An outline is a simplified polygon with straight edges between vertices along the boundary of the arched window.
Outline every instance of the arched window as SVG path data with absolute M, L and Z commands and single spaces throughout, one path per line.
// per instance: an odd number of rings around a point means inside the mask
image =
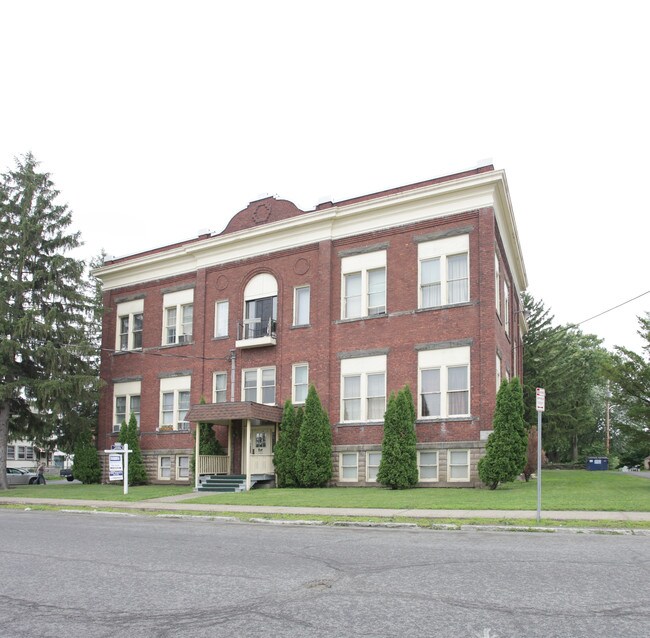
M 244 311 L 244 339 L 253 339 L 263 337 L 271 337 L 275 335 L 277 315 L 277 302 L 278 288 L 276 279 L 273 275 L 266 273 L 255 275 L 246 286 L 244 293 L 245 306 Z

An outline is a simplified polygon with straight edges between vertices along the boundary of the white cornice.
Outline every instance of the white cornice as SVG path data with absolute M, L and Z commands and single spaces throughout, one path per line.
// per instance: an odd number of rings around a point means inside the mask
M 492 171 L 432 185 L 349 204 L 305 213 L 288 219 L 223 235 L 218 235 L 196 242 L 122 260 L 99 268 L 94 274 L 103 282 L 105 291 L 193 272 L 200 268 L 212 267 L 323 241 L 328 241 L 455 214 L 487 206 L 493 206 L 519 291 L 526 288 L 526 277 L 507 185 L 503 171 Z

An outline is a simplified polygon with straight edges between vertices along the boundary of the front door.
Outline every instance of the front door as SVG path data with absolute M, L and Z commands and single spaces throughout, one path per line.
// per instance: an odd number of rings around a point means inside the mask
M 249 452 L 251 465 L 250 470 L 251 474 L 274 474 L 273 455 L 273 451 L 275 435 L 275 425 L 264 425 L 262 426 L 251 426 L 250 448 Z M 245 448 L 246 442 L 246 438 L 244 434 L 243 441 L 243 452 L 244 466 L 243 471 L 246 472 L 246 452 Z

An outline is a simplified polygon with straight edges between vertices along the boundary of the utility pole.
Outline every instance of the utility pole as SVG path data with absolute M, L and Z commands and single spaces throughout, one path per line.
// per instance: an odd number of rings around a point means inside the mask
M 609 457 L 610 451 L 610 401 L 611 395 L 609 387 L 609 382 L 608 380 L 606 391 L 606 423 L 605 421 L 606 429 L 606 439 L 605 443 L 606 451 L 606 456 Z

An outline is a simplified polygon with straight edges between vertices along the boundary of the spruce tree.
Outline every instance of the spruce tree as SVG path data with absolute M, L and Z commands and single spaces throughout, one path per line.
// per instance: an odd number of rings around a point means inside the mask
M 496 398 L 496 406 L 493 419 L 493 430 L 488 439 L 486 446 L 486 455 L 479 460 L 478 467 L 479 477 L 483 483 L 493 490 L 501 483 L 514 481 L 524 470 L 527 458 L 528 432 L 524 417 L 524 408 L 523 393 L 519 380 L 515 377 L 509 382 L 503 379 Z
M 88 435 L 78 437 L 74 450 L 74 459 L 73 472 L 74 478 L 85 484 L 101 483 L 101 467 L 97 448 Z
M 138 424 L 134 413 L 131 414 L 128 424 L 123 422 L 119 433 L 118 441 L 123 444 L 128 444 L 128 448 L 132 451 L 129 455 L 129 485 L 140 485 L 148 483 L 148 478 L 145 466 L 142 457 L 139 440 Z
M 309 389 L 305 405 L 296 454 L 296 471 L 300 487 L 324 487 L 332 477 L 332 435 L 328 416 L 322 406 L 315 387 L 311 385 Z
M 299 412 L 295 410 L 291 400 L 286 400 L 284 407 L 282 421 L 280 425 L 279 437 L 275 446 L 273 459 L 276 473 L 276 483 L 277 487 L 298 487 L 299 483 L 296 470 L 296 457 L 299 437 L 300 435 L 300 419 Z
M 48 174 L 39 172 L 37 162 L 30 153 L 16 160 L 16 168 L 0 176 L 0 489 L 7 489 L 6 472 L 6 452 L 10 429 L 12 437 L 34 440 L 46 439 L 68 423 L 75 423 L 78 432 L 95 424 L 78 422 L 88 416 L 79 408 L 87 405 L 86 398 L 96 392 L 98 380 L 90 360 L 97 354 L 89 340 L 88 324 L 93 311 L 93 299 L 84 281 L 85 263 L 65 254 L 81 245 L 79 234 L 68 232 L 72 219 L 67 206 L 57 202 L 59 195 Z
M 384 435 L 382 445 L 382 456 L 377 475 L 377 481 L 383 485 L 392 489 L 404 489 L 416 485 L 418 481 L 417 452 L 417 444 L 415 428 L 415 411 L 409 387 L 405 386 L 397 395 L 391 392 L 384 417 Z

